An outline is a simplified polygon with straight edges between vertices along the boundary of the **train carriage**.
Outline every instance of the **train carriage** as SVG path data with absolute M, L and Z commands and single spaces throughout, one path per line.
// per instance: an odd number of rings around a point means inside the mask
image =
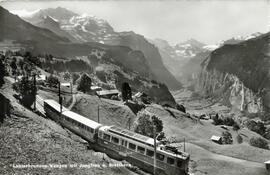
M 154 169 L 154 139 L 131 131 L 114 126 L 105 126 L 87 118 L 69 110 L 63 107 L 61 113 L 60 108 L 60 104 L 53 100 L 44 100 L 44 110 L 48 116 L 54 120 L 91 143 L 94 149 L 105 153 L 109 156 L 114 158 L 118 160 L 126 160 L 132 164 L 139 167 L 144 170 L 152 173 Z M 170 175 L 174 174 L 183 175 L 187 174 L 188 170 L 189 154 L 176 150 L 171 147 L 161 144 L 157 140 L 156 155 L 156 170 L 157 174 L 163 174 Z
M 98 143 L 104 151 L 112 157 L 118 159 L 124 159 L 141 168 L 149 172 L 153 172 L 154 154 L 154 139 L 135 133 L 131 131 L 114 126 L 104 126 L 99 129 L 98 138 Z M 161 145 L 157 140 L 156 159 L 156 169 L 158 174 L 186 174 L 188 167 L 189 155 L 181 152 L 174 151 L 170 149 L 169 150 L 167 146 Z
M 96 142 L 98 130 L 102 125 L 94 121 L 80 115 L 74 112 L 70 111 L 64 111 L 62 114 L 63 117 L 62 124 L 77 134 L 81 136 L 85 139 L 93 143 Z
M 44 109 L 46 113 L 46 115 L 53 119 L 54 120 L 78 135 L 82 137 L 86 140 L 94 143 L 96 140 L 97 136 L 98 128 L 102 126 L 102 125 L 94 121 L 87 118 L 76 113 L 71 111 L 64 107 L 62 108 L 62 112 L 61 114 L 60 108 L 60 104 L 53 100 L 44 100 Z

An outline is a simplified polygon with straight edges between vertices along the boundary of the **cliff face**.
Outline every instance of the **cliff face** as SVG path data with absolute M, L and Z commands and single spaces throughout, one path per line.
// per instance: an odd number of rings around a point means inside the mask
M 261 112 L 270 110 L 270 69 L 269 32 L 256 38 L 245 41 L 237 44 L 225 45 L 214 51 L 205 59 L 201 65 L 202 66 L 202 70 L 198 78 L 198 82 L 196 85 L 196 89 L 200 91 L 206 96 L 220 99 L 227 105 L 240 110 L 252 113 Z
M 264 99 L 265 98 L 261 92 L 257 93 L 246 87 L 242 81 L 236 76 L 232 74 L 227 73 L 223 73 L 216 70 L 212 70 L 208 71 L 204 69 L 199 76 L 198 83 L 195 89 L 202 92 L 205 96 L 210 97 L 221 100 L 221 102 L 230 107 L 241 111 L 245 111 L 251 113 L 256 113 L 266 111 L 266 106 L 270 103 L 266 103 Z

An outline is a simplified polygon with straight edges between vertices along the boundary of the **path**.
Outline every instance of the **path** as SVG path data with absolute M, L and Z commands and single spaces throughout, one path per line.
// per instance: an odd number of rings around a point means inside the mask
M 75 104 L 77 100 L 76 99 L 76 95 L 78 94 L 74 93 L 72 95 L 72 102 L 69 106 L 68 109 L 71 110 Z

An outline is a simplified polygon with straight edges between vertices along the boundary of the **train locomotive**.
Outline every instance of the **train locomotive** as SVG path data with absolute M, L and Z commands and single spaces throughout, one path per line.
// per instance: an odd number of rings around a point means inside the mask
M 53 100 L 49 99 L 44 101 L 44 110 L 46 115 L 66 128 L 85 139 L 94 150 L 102 152 L 115 159 L 120 160 L 125 160 L 147 172 L 153 173 L 154 169 L 154 139 L 116 126 L 109 126 L 103 125 L 78 114 L 69 110 L 65 107 L 61 108 L 60 104 Z M 156 174 L 165 175 L 184 175 L 188 174 L 189 154 L 178 150 L 176 148 L 164 145 L 157 141 L 156 154 Z

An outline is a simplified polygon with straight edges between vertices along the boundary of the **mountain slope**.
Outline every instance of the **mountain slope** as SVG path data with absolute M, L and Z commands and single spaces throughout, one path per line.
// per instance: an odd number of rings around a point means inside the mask
M 133 50 L 137 50 L 141 51 L 144 55 L 150 68 L 151 74 L 153 75 L 152 78 L 160 81 L 165 83 L 172 89 L 180 89 L 181 85 L 166 68 L 163 63 L 161 57 L 157 48 L 146 40 L 143 36 L 136 34 L 133 32 L 115 32 L 114 30 L 107 21 L 98 18 L 94 16 L 85 15 L 81 15 L 81 16 L 70 11 L 62 8 L 61 7 L 59 11 L 57 7 L 56 9 L 50 9 L 42 10 L 32 16 L 32 17 L 25 19 L 35 25 L 39 20 L 39 23 L 44 16 L 49 16 L 57 20 L 60 25 L 61 30 L 66 32 L 78 41 L 82 43 L 89 42 L 98 42 L 104 44 L 116 46 L 125 46 L 129 47 Z M 58 32 L 52 27 L 48 28 L 56 33 Z
M 204 44 L 197 41 L 193 39 L 188 40 L 184 42 L 176 44 L 175 46 L 171 46 L 166 40 L 158 39 L 150 40 L 149 38 L 149 41 L 158 47 L 163 62 L 167 69 L 175 76 L 178 81 L 184 82 L 183 76 L 187 74 L 186 71 L 186 64 L 190 64 L 194 62 L 189 62 L 190 60 L 198 54 L 207 51 L 202 47 L 206 46 Z
M 39 27 L 48 29 L 52 31 L 56 34 L 60 36 L 68 38 L 68 39 L 73 42 L 77 42 L 79 41 L 67 32 L 63 30 L 60 28 L 60 24 L 51 17 L 49 16 L 44 16 L 44 18 L 42 20 L 35 24 L 35 25 Z
M 47 29 L 43 29 L 35 26 L 22 20 L 17 16 L 10 13 L 6 10 L 0 6 L 0 40 L 7 39 L 21 41 L 27 41 L 27 40 L 48 42 L 62 42 L 66 43 L 70 41 L 66 38 L 62 37 L 60 37 L 54 33 Z
M 208 58 L 204 61 L 202 65 L 204 69 L 201 74 L 199 84 L 206 94 L 212 95 L 217 94 L 228 94 L 224 97 L 229 105 L 237 106 L 241 111 L 256 112 L 268 111 L 270 107 L 270 58 L 269 39 L 270 33 L 267 33 L 252 39 L 235 44 L 226 44 L 212 52 Z

